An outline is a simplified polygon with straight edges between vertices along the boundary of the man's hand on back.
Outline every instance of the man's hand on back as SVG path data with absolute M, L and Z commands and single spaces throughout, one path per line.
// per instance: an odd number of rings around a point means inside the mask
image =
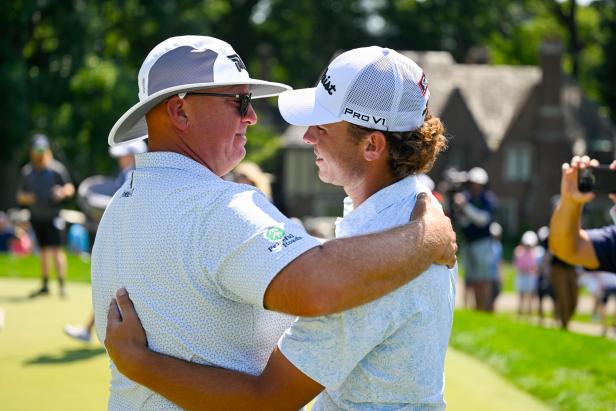
M 140 356 L 147 353 L 147 340 L 146 335 L 132 302 L 128 296 L 128 292 L 124 289 L 119 289 L 115 298 L 111 302 L 108 313 L 106 332 L 106 336 L 104 344 L 110 357 L 115 364 L 119 371 L 128 377 L 134 379 L 134 372 L 139 368 L 140 362 Z
M 435 252 L 435 264 L 446 265 L 451 268 L 456 264 L 456 255 L 458 248 L 456 240 L 456 235 L 449 218 L 438 208 L 431 205 L 431 197 L 425 193 L 420 193 L 417 197 L 416 205 L 411 215 L 411 221 L 423 224 L 425 240 L 430 244 Z

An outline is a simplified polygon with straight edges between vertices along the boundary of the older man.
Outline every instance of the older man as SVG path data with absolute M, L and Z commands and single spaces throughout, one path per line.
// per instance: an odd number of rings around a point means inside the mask
M 321 244 L 284 216 L 254 188 L 220 179 L 245 156 L 246 129 L 257 121 L 250 99 L 275 95 L 289 87 L 250 78 L 241 60 L 228 43 L 209 37 L 185 36 L 168 39 L 151 50 L 139 73 L 140 101 L 115 124 L 109 137 L 112 145 L 149 134 L 149 153 L 136 156 L 136 171 L 112 199 L 100 224 L 92 259 L 92 279 L 97 331 L 102 341 L 106 335 L 104 324 L 111 298 L 118 287 L 125 286 L 131 293 L 152 349 L 194 363 L 212 365 L 255 375 L 262 372 L 280 335 L 290 324 L 290 318 L 273 311 L 297 315 L 317 315 L 330 314 L 368 302 L 408 282 L 434 262 L 453 265 L 456 245 L 449 222 L 440 212 L 424 205 L 416 221 L 385 232 Z M 173 408 L 171 402 L 122 376 L 112 364 L 110 409 Z

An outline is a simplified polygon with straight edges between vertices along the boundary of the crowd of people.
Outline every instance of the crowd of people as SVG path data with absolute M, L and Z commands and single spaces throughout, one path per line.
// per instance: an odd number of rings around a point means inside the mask
M 541 323 L 548 317 L 547 309 L 549 306 L 553 319 L 565 330 L 576 312 L 580 290 L 583 285 L 594 299 L 593 321 L 600 323 L 604 336 L 608 333 L 610 326 L 607 308 L 609 299 L 615 295 L 616 275 L 610 272 L 595 271 L 582 262 L 569 259 L 551 251 L 549 247 L 550 229 L 547 225 L 537 229 L 524 231 L 517 240 L 509 234 L 507 241 L 514 241 L 510 249 L 512 270 L 508 273 L 504 272 L 503 228 L 497 221 L 498 200 L 489 189 L 489 174 L 481 167 L 474 167 L 468 171 L 448 171 L 445 179 L 437 184 L 425 176 L 429 181 L 428 185 L 447 211 L 461 235 L 459 239 L 461 263 L 464 269 L 463 306 L 492 313 L 497 307 L 496 303 L 505 282 L 518 297 L 517 312 L 520 317 L 538 317 Z M 616 311 L 611 324 L 616 334 Z M 554 209 L 559 205 L 559 196 L 554 198 Z

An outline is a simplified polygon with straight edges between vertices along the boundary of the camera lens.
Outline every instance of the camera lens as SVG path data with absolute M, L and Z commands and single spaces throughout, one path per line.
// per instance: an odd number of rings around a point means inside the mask
M 577 171 L 579 172 L 578 181 L 578 187 L 579 191 L 584 193 L 593 192 L 595 179 L 593 174 L 592 169 L 587 168 Z

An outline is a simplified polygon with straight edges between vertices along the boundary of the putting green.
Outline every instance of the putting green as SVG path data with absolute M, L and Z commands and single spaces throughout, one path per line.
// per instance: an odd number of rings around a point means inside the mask
M 106 410 L 109 377 L 107 358 L 103 348 L 94 336 L 92 343 L 87 344 L 69 339 L 62 330 L 65 323 L 79 324 L 85 322 L 91 311 L 89 285 L 69 283 L 67 299 L 58 298 L 53 282 L 50 296 L 42 297 L 33 300 L 26 298 L 27 294 L 38 286 L 38 282 L 31 280 L 0 278 L 0 307 L 6 311 L 5 327 L 0 332 L 0 408 L 4 410 L 33 410 L 37 409 L 54 410 Z M 449 410 L 497 411 L 520 410 L 531 411 L 548 409 L 545 405 L 512 385 L 482 363 L 459 351 L 449 348 L 446 364 L 446 398 Z
M 110 374 L 104 349 L 93 336 L 93 343 L 88 344 L 70 339 L 62 331 L 65 323 L 79 324 L 84 322 L 91 313 L 90 285 L 69 283 L 67 299 L 61 299 L 57 294 L 56 282 L 51 284 L 52 293 L 48 296 L 30 299 L 26 296 L 40 284 L 35 280 L 0 279 L 0 306 L 5 312 L 5 327 L 0 332 L 0 409 L 9 410 L 105 410 L 107 406 L 107 390 Z

